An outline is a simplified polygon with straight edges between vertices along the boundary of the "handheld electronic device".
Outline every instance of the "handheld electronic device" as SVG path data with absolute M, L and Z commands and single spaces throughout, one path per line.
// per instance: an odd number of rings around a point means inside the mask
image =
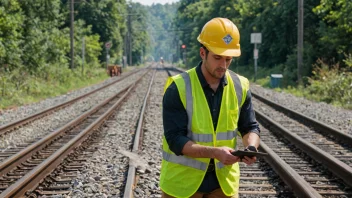
M 251 157 L 256 156 L 263 157 L 269 155 L 266 153 L 260 152 L 246 151 L 240 150 L 238 150 L 231 153 L 235 156 L 238 156 L 242 158 L 245 156 Z

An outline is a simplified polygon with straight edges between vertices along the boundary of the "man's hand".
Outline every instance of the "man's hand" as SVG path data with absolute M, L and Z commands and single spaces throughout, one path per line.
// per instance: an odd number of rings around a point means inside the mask
M 242 162 L 247 163 L 245 164 L 250 165 L 252 164 L 256 161 L 256 157 L 255 156 L 251 157 L 244 156 L 244 158 L 242 158 Z M 246 151 L 258 152 L 257 148 L 254 146 L 248 146 L 243 150 Z
M 254 163 L 255 163 L 256 159 L 256 157 L 254 156 L 252 157 L 244 156 L 244 158 L 242 158 L 242 162 L 247 163 L 245 164 L 250 165 Z
M 228 147 L 217 147 L 214 153 L 214 157 L 225 165 L 231 165 L 235 163 L 240 161 L 240 157 L 232 155 L 231 152 L 235 151 L 234 150 Z

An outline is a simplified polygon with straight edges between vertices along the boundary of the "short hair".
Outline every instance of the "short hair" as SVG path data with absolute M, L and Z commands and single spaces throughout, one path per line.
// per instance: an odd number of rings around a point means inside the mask
M 208 55 L 209 51 L 202 43 L 201 46 L 206 52 L 206 57 Z

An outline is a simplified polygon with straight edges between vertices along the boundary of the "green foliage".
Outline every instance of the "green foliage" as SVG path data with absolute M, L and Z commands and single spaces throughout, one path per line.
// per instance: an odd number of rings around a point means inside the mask
M 74 63 L 76 68 L 82 66 L 82 50 L 83 40 L 84 38 L 85 54 L 85 66 L 94 67 L 99 67 L 99 60 L 98 58 L 102 51 L 102 46 L 100 42 L 99 43 L 100 36 L 97 34 L 92 34 L 91 31 L 92 26 L 90 25 L 87 26 L 84 21 L 79 19 L 75 21 L 75 28 L 76 26 L 75 34 L 75 38 L 76 42 L 74 43 L 75 55 L 75 63 Z M 69 29 L 65 29 L 65 33 L 68 38 L 69 34 Z M 69 43 L 66 44 L 69 45 Z
M 350 55 L 346 55 L 345 54 L 346 58 L 344 61 L 344 62 L 351 70 L 352 66 L 352 54 L 348 54 Z
M 185 53 L 187 64 L 186 62 L 188 68 L 196 66 L 200 60 L 199 55 L 199 44 L 196 38 L 199 34 L 202 27 L 210 18 L 211 12 L 210 12 L 212 0 L 206 0 L 202 1 L 198 0 L 181 0 L 175 20 L 175 28 L 182 31 L 176 32 L 178 33 L 175 44 L 176 42 L 180 47 L 182 43 L 188 47 L 184 50 L 177 48 L 178 51 L 177 56 L 181 59 L 185 58 L 183 56 Z
M 63 68 L 56 67 L 45 67 L 39 76 L 33 76 L 23 72 L 21 69 L 16 69 L 11 72 L 0 72 L 0 109 L 12 106 L 25 104 L 39 101 L 48 97 L 52 97 L 64 94 L 71 90 L 81 88 L 101 81 L 108 78 L 104 69 L 98 69 L 94 68 L 87 70 L 82 74 L 80 69 L 72 70 L 65 67 Z
M 110 57 L 113 59 L 121 59 L 123 54 L 122 50 L 123 48 L 123 37 L 126 31 L 126 26 L 125 19 L 127 19 L 126 2 L 123 0 L 122 1 L 108 0 L 100 1 L 102 0 L 94 0 L 90 1 L 82 1 L 75 6 L 76 14 L 74 19 L 80 19 L 84 21 L 86 25 L 89 25 L 92 33 L 93 34 L 99 35 L 99 40 L 102 51 L 98 54 L 101 62 L 105 61 L 106 53 L 104 46 L 105 42 L 111 42 L 111 47 L 109 51 Z M 69 8 L 69 1 L 66 1 L 67 11 Z M 70 18 L 67 13 L 67 25 Z
M 3 102 L 17 98 L 17 103 L 22 103 L 21 97 L 26 94 L 50 95 L 53 89 L 44 90 L 45 84 L 52 84 L 70 86 L 71 80 L 81 76 L 82 56 L 82 39 L 85 39 L 85 52 L 84 75 L 94 75 L 89 73 L 99 67 L 105 67 L 106 51 L 104 45 L 107 41 L 113 44 L 109 51 L 110 63 L 119 64 L 123 55 L 130 56 L 128 52 L 131 46 L 133 64 L 139 64 L 143 55 L 145 60 L 158 60 L 161 56 L 166 60 L 172 60 L 180 66 L 184 65 L 183 58 L 187 60 L 185 67 L 193 67 L 199 63 L 199 44 L 196 39 L 205 23 L 215 17 L 225 17 L 231 19 L 239 28 L 241 36 L 240 40 L 242 55 L 234 61 L 232 69 L 254 80 L 253 51 L 254 45 L 250 43 L 250 33 L 262 32 L 262 42 L 258 47 L 259 51 L 257 83 L 268 85 L 268 76 L 272 73 L 282 73 L 284 77 L 282 84 L 293 91 L 297 80 L 297 1 L 287 0 L 253 0 L 182 0 L 173 4 L 145 6 L 124 0 L 102 0 L 74 1 L 74 48 L 75 54 L 74 59 L 75 71 L 68 70 L 70 58 L 70 0 L 1 0 L 0 6 L 0 90 Z M 308 95 L 317 100 L 322 93 L 321 101 L 350 104 L 350 91 L 342 93 L 342 89 L 350 90 L 350 79 L 352 67 L 352 47 L 351 43 L 352 33 L 352 5 L 350 0 L 304 0 L 304 51 L 302 73 Z M 312 66 L 318 59 L 322 60 L 314 70 Z M 186 49 L 179 48 L 182 44 L 187 45 Z M 336 62 L 340 63 L 340 67 L 334 67 Z M 341 100 L 328 95 L 337 95 Z
M 255 83 L 262 86 L 263 87 L 271 88 L 270 87 L 270 76 L 266 76 L 265 78 L 258 79 Z
M 290 81 L 292 85 L 296 82 L 297 75 L 296 71 L 297 63 L 296 59 L 297 31 L 297 17 L 298 7 L 297 1 L 287 0 L 262 0 L 259 4 L 257 0 L 230 0 L 226 1 L 222 0 L 207 0 L 203 1 L 193 0 L 181 0 L 176 19 L 176 26 L 190 28 L 190 32 L 180 32 L 178 36 L 182 42 L 187 44 L 188 48 L 187 57 L 191 65 L 196 65 L 199 60 L 198 52 L 199 50 L 199 45 L 196 39 L 202 28 L 205 23 L 212 18 L 217 17 L 225 17 L 231 19 L 238 27 L 240 31 L 241 37 L 240 41 L 242 54 L 238 61 L 239 65 L 246 65 L 253 64 L 253 51 L 254 45 L 250 43 L 250 34 L 256 32 L 262 32 L 262 43 L 258 45 L 259 51 L 259 57 L 258 64 L 263 67 L 268 68 L 274 67 L 281 64 L 285 65 L 285 70 L 291 74 Z M 352 50 L 350 43 L 351 38 L 351 20 L 352 4 L 347 0 L 304 0 L 304 59 L 303 76 L 311 76 L 312 66 L 319 57 L 324 57 L 325 61 L 335 60 L 341 62 L 343 58 L 343 52 L 347 53 Z
M 314 12 L 324 18 L 322 19 L 328 23 L 336 25 L 335 28 L 346 33 L 352 33 L 352 17 L 351 13 L 352 9 L 352 5 L 350 0 L 333 0 L 335 1 L 327 0 L 321 0 L 321 4 L 315 8 L 314 7 Z
M 172 23 L 176 14 L 178 3 L 173 3 L 171 4 L 167 4 L 163 5 L 159 4 L 155 4 L 151 5 L 148 9 L 148 13 L 149 23 L 147 23 L 147 32 L 150 40 L 149 45 L 149 49 L 145 49 L 157 60 L 162 57 L 167 61 L 177 61 L 176 56 L 180 57 L 179 53 L 180 45 L 176 37 L 177 33 L 176 29 Z
M 148 15 L 146 7 L 143 6 L 139 3 L 133 3 L 132 2 L 130 10 L 129 8 L 129 14 L 131 14 L 129 20 L 131 20 L 131 28 L 130 26 L 131 34 L 131 40 L 128 40 L 131 42 L 132 56 L 132 65 L 136 65 L 141 63 L 141 57 L 147 54 L 148 46 L 150 46 L 149 37 L 147 31 L 148 19 Z M 128 54 L 128 59 L 130 55 Z
M 333 61 L 341 61 L 344 57 L 344 53 L 352 53 L 351 39 L 352 37 L 352 14 L 351 16 L 352 8 L 352 4 L 350 0 L 321 0 L 321 3 L 313 9 L 314 13 L 321 19 L 318 30 L 319 37 L 318 41 L 325 56 L 319 56 L 326 62 L 333 65 Z M 346 65 L 340 65 L 343 67 Z
M 313 76 L 309 80 L 310 86 L 307 87 L 305 96 L 314 100 L 319 101 L 323 101 L 325 102 L 343 106 L 348 108 L 352 108 L 352 75 L 351 71 L 343 71 L 339 70 L 339 64 L 336 64 L 332 67 L 323 62 L 324 61 L 319 60 L 313 71 Z
M 60 0 L 34 0 L 32 1 L 20 1 L 21 8 L 26 17 L 22 25 L 24 42 L 21 47 L 23 51 L 22 60 L 28 71 L 34 73 L 41 70 L 46 65 L 56 64 L 59 63 L 64 65 L 68 62 L 66 60 L 67 46 L 67 38 L 59 28 L 63 24 L 62 16 L 60 12 Z
M 285 76 L 283 73 L 284 69 L 284 65 L 279 65 L 277 66 L 272 68 L 258 67 L 257 70 L 257 76 L 258 82 L 255 82 L 261 85 L 265 85 L 265 87 L 269 87 L 270 83 L 270 75 L 273 74 L 283 74 L 285 80 Z M 255 73 L 254 70 L 254 66 L 250 65 L 244 66 L 240 66 L 232 64 L 229 69 L 247 78 L 252 81 L 254 81 L 254 77 Z M 286 86 L 285 81 L 283 81 L 282 85 L 285 86 Z M 267 82 L 268 80 L 266 79 L 269 79 L 269 82 Z
M 22 24 L 24 20 L 25 16 L 23 14 L 18 0 L 10 0 L 6 1 L 1 1 L 0 4 L 0 68 L 4 67 L 11 68 L 22 64 L 21 55 L 22 57 L 23 53 L 20 46 L 23 42 L 22 37 Z
M 181 0 L 175 20 L 176 27 L 190 29 L 186 32 L 182 31 L 177 34 L 182 43 L 187 44 L 187 59 L 191 66 L 195 66 L 199 61 L 199 44 L 196 39 L 205 23 L 215 17 L 223 17 L 228 18 L 234 22 L 240 31 L 241 56 L 235 60 L 231 68 L 235 71 L 253 80 L 254 76 L 253 44 L 250 43 L 250 33 L 262 32 L 262 43 L 257 46 L 259 50 L 258 69 L 257 79 L 260 84 L 268 85 L 270 73 L 281 73 L 284 77 L 282 83 L 283 87 L 293 92 L 297 86 L 297 35 L 298 5 L 297 1 L 287 0 L 263 0 L 259 2 L 255 0 Z M 309 87 L 310 92 L 305 96 L 319 100 L 319 94 L 322 94 L 322 101 L 350 104 L 350 91 L 342 92 L 343 89 L 351 90 L 350 75 L 352 60 L 350 55 L 345 58 L 345 54 L 352 54 L 352 48 L 351 42 L 352 36 L 352 4 L 350 0 L 304 0 L 304 35 L 303 66 L 301 72 L 305 86 Z M 313 69 L 313 65 L 319 59 L 323 60 L 327 68 L 326 72 L 332 70 L 332 75 L 325 76 L 329 81 L 319 78 L 324 70 Z M 338 69 L 330 66 L 337 62 L 341 64 Z M 330 94 L 339 96 L 331 98 Z M 246 65 L 244 68 L 238 65 Z M 320 80 L 323 85 L 319 85 Z M 300 92 L 302 88 L 298 88 Z

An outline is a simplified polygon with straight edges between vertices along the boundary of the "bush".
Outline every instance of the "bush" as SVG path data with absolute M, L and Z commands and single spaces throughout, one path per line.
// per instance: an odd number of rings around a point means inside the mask
M 332 66 L 331 67 L 320 60 L 318 60 L 316 65 L 314 65 L 313 73 L 312 77 L 308 79 L 310 85 L 305 89 L 305 96 L 308 98 L 313 99 L 317 101 L 322 101 L 327 103 L 331 103 L 336 105 L 340 105 L 352 109 L 352 73 L 345 69 L 339 69 L 339 65 L 338 63 Z M 348 58 L 345 62 L 349 62 Z
M 109 77 L 104 69 L 88 66 L 84 71 L 83 76 L 81 68 L 71 70 L 66 67 L 51 65 L 52 66 L 43 67 L 38 73 L 31 75 L 23 69 L 15 69 L 12 71 L 0 72 L 0 108 L 6 108 L 12 106 L 27 104 L 38 101 L 45 98 L 52 97 L 67 93 L 68 91 L 84 87 L 101 81 Z

